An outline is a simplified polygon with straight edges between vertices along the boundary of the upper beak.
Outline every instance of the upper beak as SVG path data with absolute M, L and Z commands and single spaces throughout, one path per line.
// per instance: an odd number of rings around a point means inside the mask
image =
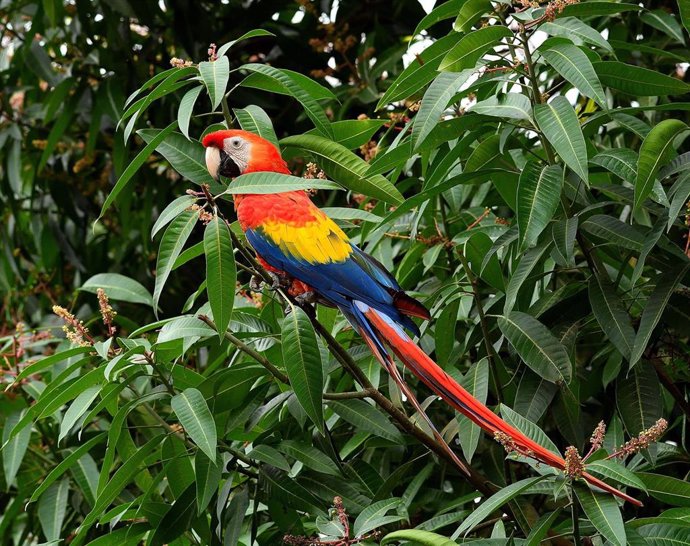
M 214 146 L 210 146 L 206 148 L 205 159 L 207 169 L 210 175 L 217 181 L 219 178 L 219 172 L 221 160 L 220 154 L 220 150 Z

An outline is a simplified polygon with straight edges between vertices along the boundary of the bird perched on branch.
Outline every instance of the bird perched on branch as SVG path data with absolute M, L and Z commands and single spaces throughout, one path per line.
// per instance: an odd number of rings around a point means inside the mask
M 416 376 L 450 405 L 513 450 L 560 470 L 566 469 L 564 459 L 540 445 L 506 422 L 471 395 L 416 345 L 406 331 L 419 335 L 419 330 L 411 317 L 429 320 L 431 315 L 422 304 L 405 293 L 384 266 L 352 243 L 338 225 L 316 206 L 305 191 L 290 191 L 280 193 L 235 195 L 234 200 L 240 226 L 264 268 L 287 285 L 289 294 L 298 301 L 318 301 L 337 307 L 360 334 L 381 365 L 387 370 L 422 417 L 426 419 L 436 438 L 459 467 L 468 474 L 468 468 L 454 453 L 434 427 L 401 375 L 393 359 L 394 354 Z M 203 140 L 206 151 L 206 165 L 211 175 L 217 179 L 221 176 L 232 178 L 251 172 L 271 172 L 291 174 L 278 149 L 270 142 L 252 133 L 240 130 L 221 130 L 206 135 Z M 636 505 L 640 502 L 584 471 L 581 476 L 589 483 Z

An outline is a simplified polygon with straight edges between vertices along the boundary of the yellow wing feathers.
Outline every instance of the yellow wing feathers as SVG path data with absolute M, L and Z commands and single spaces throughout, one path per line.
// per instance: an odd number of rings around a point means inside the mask
M 314 264 L 341 262 L 348 258 L 352 252 L 352 247 L 346 234 L 339 228 L 335 222 L 319 211 L 311 221 L 298 223 L 279 220 L 262 221 L 261 229 L 264 234 L 286 254 L 298 259 Z

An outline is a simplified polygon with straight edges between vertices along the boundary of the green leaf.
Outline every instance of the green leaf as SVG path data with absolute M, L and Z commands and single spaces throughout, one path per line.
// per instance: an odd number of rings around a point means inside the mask
M 42 530 L 48 542 L 57 541 L 62 535 L 62 527 L 67 510 L 69 490 L 69 479 L 64 479 L 59 482 L 51 485 L 39 501 L 37 511 Z
M 340 476 L 341 472 L 335 462 L 325 454 L 314 447 L 306 444 L 291 440 L 285 440 L 279 446 L 280 450 L 289 456 L 301 462 L 308 468 L 320 473 L 335 476 Z
M 545 379 L 558 384 L 571 382 L 572 366 L 566 349 L 560 342 L 541 322 L 527 314 L 516 311 L 498 318 L 498 324 L 501 331 L 515 349 L 527 366 Z
M 466 534 L 488 517 L 496 510 L 516 497 L 543 479 L 543 476 L 525 479 L 515 482 L 501 489 L 478 506 L 463 522 L 458 528 L 456 532 L 459 535 Z
M 218 335 L 222 339 L 230 322 L 235 295 L 235 288 L 237 275 L 230 231 L 225 221 L 216 214 L 204 230 L 204 250 L 206 258 L 206 270 L 207 292 L 214 320 L 218 331 Z
M 619 413 L 630 436 L 636 436 L 642 431 L 652 426 L 662 415 L 662 401 L 660 385 L 654 369 L 651 365 L 640 365 L 632 368 L 627 377 L 622 376 L 618 378 L 616 385 L 616 402 Z
M 450 100 L 458 91 L 460 87 L 469 77 L 472 73 L 469 69 L 458 73 L 452 72 L 438 74 L 425 93 L 419 110 L 415 116 L 412 132 L 413 147 L 416 151 L 424 142 L 431 132 L 438 124 Z
M 593 63 L 594 68 L 601 82 L 605 86 L 613 88 L 633 96 L 655 96 L 678 95 L 688 93 L 690 86 L 683 81 L 649 69 L 616 61 L 601 61 Z
M 268 464 L 286 472 L 290 472 L 291 468 L 289 463 L 281 453 L 274 448 L 265 444 L 261 444 L 253 448 L 252 451 L 247 455 L 253 459 Z
M 249 131 L 254 133 L 269 141 L 279 149 L 279 144 L 271 121 L 269 116 L 261 107 L 254 105 L 249 105 L 242 109 L 233 109 L 234 113 L 243 130 Z
M 606 50 L 613 53 L 613 49 L 609 43 L 605 40 L 599 32 L 580 20 L 574 17 L 561 17 L 554 21 L 543 23 L 538 29 L 552 36 L 558 36 L 566 38 L 572 41 L 577 45 L 590 44 Z
M 553 223 L 552 236 L 557 262 L 560 258 L 559 266 L 570 267 L 575 265 L 574 254 L 574 245 L 577 233 L 578 225 L 578 216 L 573 217 L 558 221 Z
M 493 95 L 471 107 L 471 111 L 475 113 L 495 117 L 523 120 L 531 121 L 532 113 L 532 107 L 529 98 L 520 93 L 507 93 L 498 97 Z
M 630 366 L 634 366 L 642 356 L 651 338 L 654 329 L 660 320 L 672 295 L 690 267 L 690 264 L 686 263 L 681 266 L 670 270 L 662 274 L 659 280 L 644 306 L 639 328 L 635 340 L 630 362 Z
M 624 546 L 627 544 L 626 539 L 626 534 L 622 516 L 618 505 L 613 496 L 607 493 L 596 493 L 592 491 L 587 487 L 575 484 L 574 488 L 576 492 L 577 496 L 586 516 L 600 533 L 606 539 L 616 546 Z
M 678 136 L 686 132 L 689 128 L 684 122 L 674 119 L 667 119 L 654 126 L 641 145 L 637 168 L 637 176 L 635 182 L 635 208 L 639 208 L 641 204 L 651 192 L 658 172 L 662 165 L 669 161 L 670 157 L 674 150 L 674 145 Z
M 539 245 L 529 250 L 521 257 L 520 261 L 510 277 L 506 291 L 506 297 L 504 307 L 504 312 L 509 312 L 514 308 L 518 295 L 524 284 L 534 269 L 541 261 L 549 246 L 550 241 Z
M 274 37 L 275 35 L 267 30 L 261 29 L 254 29 L 245 33 L 238 38 L 227 43 L 218 48 L 216 55 L 217 57 L 221 57 L 225 55 L 235 44 L 255 37 Z
M 156 527 L 148 543 L 151 546 L 166 546 L 169 544 L 174 544 L 177 538 L 190 528 L 195 513 L 194 509 L 195 503 L 195 488 L 194 484 L 190 484 L 184 490 L 175 500 L 165 513 Z
M 647 491 L 644 482 L 631 471 L 627 469 L 624 465 L 614 460 L 599 460 L 587 464 L 587 471 L 600 476 L 612 479 L 622 484 L 634 487 L 643 491 Z
M 533 422 L 519 414 L 504 404 L 500 404 L 500 412 L 504 420 L 538 444 L 544 447 L 550 451 L 559 455 L 561 455 L 556 445 L 550 439 L 542 429 Z
M 604 150 L 589 160 L 592 163 L 601 166 L 608 170 L 621 179 L 634 184 L 637 174 L 638 154 L 633 150 L 626 148 L 613 148 L 615 149 Z
M 358 516 L 353 524 L 352 531 L 354 537 L 361 537 L 374 530 L 384 525 L 405 519 L 405 516 L 397 515 L 386 516 L 386 513 L 400 506 L 401 502 L 399 498 L 383 499 L 366 507 Z
M 638 531 L 645 541 L 648 546 L 680 546 L 690 543 L 690 527 L 666 523 L 646 525 L 639 528 Z
M 338 190 L 343 188 L 335 183 L 327 180 L 313 179 L 308 179 L 280 173 L 268 172 L 254 172 L 241 175 L 233 180 L 224 193 L 231 194 L 272 194 L 298 190 L 317 189 Z
M 30 442 L 32 427 L 30 423 L 23 427 L 14 437 L 10 439 L 10 434 L 23 416 L 21 410 L 8 415 L 4 422 L 2 439 L 4 448 L 2 449 L 2 453 L 4 476 L 4 481 L 8 490 L 14 484 L 17 473 L 20 467 Z
M 181 252 L 194 227 L 198 220 L 199 216 L 198 211 L 184 211 L 172 221 L 165 231 L 160 244 L 156 267 L 156 277 L 153 298 L 153 306 L 155 311 L 158 307 L 158 304 L 166 281 L 172 270 L 175 261 Z
M 370 433 L 399 444 L 403 442 L 404 440 L 400 432 L 388 420 L 381 412 L 371 405 L 362 400 L 353 399 L 340 401 L 330 400 L 327 402 L 329 407 L 343 419 L 362 431 Z
M 437 40 L 419 54 L 417 59 L 410 63 L 397 77 L 378 102 L 376 107 L 377 111 L 390 103 L 415 95 L 438 75 L 438 68 L 443 58 L 448 52 L 463 36 L 458 33 L 452 33 L 449 35 Z
M 557 509 L 552 512 L 542 515 L 536 523 L 531 529 L 526 541 L 525 546 L 540 546 L 541 544 L 547 537 L 548 532 L 551 528 L 555 520 L 560 513 L 561 509 Z
M 487 0 L 466 0 L 461 7 L 453 26 L 454 29 L 459 32 L 469 32 L 475 22 L 485 13 L 492 10 L 492 4 Z
M 562 13 L 565 16 L 583 16 L 610 15 L 630 11 L 638 11 L 643 9 L 641 6 L 629 3 L 622 3 L 607 1 L 598 1 L 594 0 L 576 4 L 566 5 Z
M 128 165 L 108 195 L 101 209 L 98 219 L 102 218 L 106 211 L 124 189 L 127 185 L 135 173 L 140 169 L 160 143 L 169 135 L 171 134 L 177 125 L 176 120 L 167 127 L 156 134 Z
M 404 199 L 400 193 L 390 181 L 381 175 L 368 176 L 369 165 L 362 159 L 343 146 L 316 135 L 298 135 L 281 139 L 281 145 L 288 147 L 296 147 L 307 151 L 315 157 L 319 165 L 330 177 L 350 190 L 359 193 L 394 204 L 402 203 Z
M 579 90 L 581 94 L 594 100 L 603 108 L 607 109 L 606 96 L 592 64 L 586 54 L 577 46 L 570 44 L 557 44 L 541 52 L 546 61 L 566 80 Z
M 174 200 L 165 207 L 156 220 L 151 231 L 151 239 L 153 239 L 158 232 L 182 212 L 190 208 L 196 201 L 195 197 L 188 195 L 183 195 Z
M 197 452 L 195 456 L 195 471 L 196 493 L 197 514 L 201 514 L 205 511 L 213 496 L 217 492 L 221 479 L 221 469 L 216 463 L 212 461 L 202 452 Z
M 461 384 L 464 388 L 482 404 L 486 403 L 488 393 L 489 377 L 489 362 L 486 356 L 478 362 L 471 366 L 465 375 Z M 477 448 L 481 434 L 481 428 L 464 415 L 461 414 L 457 416 L 458 424 L 458 435 L 464 456 L 470 463 Z
M 678 0 L 678 4 L 680 17 L 684 27 L 685 27 L 686 31 L 690 32 L 690 0 Z
M 583 180 L 588 184 L 587 152 L 585 142 L 577 116 L 573 108 L 564 96 L 559 95 L 546 104 L 539 104 L 534 107 L 535 118 L 544 135 L 565 163 L 569 167 Z
M 212 105 L 214 111 L 220 104 L 225 92 L 229 78 L 230 71 L 229 64 L 229 58 L 222 56 L 216 60 L 211 62 L 200 62 L 198 66 L 199 72 L 202 80 L 206 86 Z
M 145 287 L 135 280 L 117 273 L 104 273 L 97 274 L 88 279 L 78 290 L 96 294 L 99 287 L 102 288 L 105 292 L 109 299 L 134 303 L 139 303 L 152 306 L 153 302 L 152 296 Z
M 359 119 L 357 120 L 346 120 L 336 121 L 331 124 L 334 134 L 334 141 L 340 144 L 350 150 L 354 150 L 369 142 L 374 134 L 385 125 L 387 124 L 387 120 L 377 119 Z M 315 134 L 316 130 L 311 130 L 305 134 Z
M 291 311 L 282 323 L 281 342 L 283 358 L 291 385 L 301 406 L 323 435 L 324 432 L 322 397 L 324 377 L 320 351 L 317 339 L 312 324 L 305 312 L 297 306 L 291 306 Z
M 71 468 L 86 454 L 96 445 L 104 441 L 107 436 L 107 432 L 102 432 L 82 444 L 68 455 L 62 459 L 62 461 L 50 471 L 38 488 L 34 490 L 28 502 L 34 502 L 59 478 L 67 471 Z
M 208 184 L 213 192 L 222 187 L 211 177 L 206 167 L 204 156 L 205 152 L 203 146 L 197 140 L 189 140 L 179 133 L 172 132 L 164 138 L 154 149 L 162 155 L 181 176 L 198 185 Z M 144 129 L 137 132 L 146 142 L 151 143 L 161 135 L 157 129 Z
M 672 38 L 679 43 L 684 44 L 684 39 L 681 25 L 678 22 L 672 14 L 658 8 L 657 10 L 647 11 L 640 16 L 640 19 L 647 24 L 663 32 L 668 36 Z
M 156 343 L 160 344 L 177 339 L 195 337 L 209 337 L 217 334 L 205 323 L 195 316 L 184 316 L 173 319 L 166 323 L 160 331 Z
M 665 503 L 676 506 L 690 507 L 690 483 L 684 480 L 658 474 L 639 472 L 635 474 L 645 485 L 650 495 L 655 498 Z
M 217 437 L 215 423 L 202 394 L 196 388 L 188 388 L 181 393 L 173 397 L 171 401 L 171 406 L 191 440 L 200 448 L 214 464 L 216 460 Z
M 461 7 L 467 0 L 450 0 L 434 7 L 434 9 L 425 16 L 422 19 L 417 25 L 412 35 L 415 36 L 439 22 L 443 20 L 451 19 L 456 17 Z
M 189 140 L 189 125 L 194 106 L 195 103 L 203 87 L 201 86 L 197 86 L 186 93 L 181 100 L 178 109 L 178 125 L 182 134 Z
M 626 360 L 630 360 L 635 339 L 635 332 L 630 323 L 630 317 L 627 312 L 613 285 L 606 281 L 601 279 L 597 275 L 593 275 L 589 282 L 589 297 L 594 315 L 602 330 Z
M 381 542 L 381 546 L 396 543 L 401 540 L 410 542 L 424 546 L 457 546 L 457 543 L 441 535 L 427 531 L 412 529 L 402 529 L 404 530 L 395 531 L 386 535 Z
M 439 67 L 439 71 L 460 72 L 466 69 L 473 69 L 479 60 L 486 52 L 497 44 L 501 39 L 512 37 L 513 33 L 505 26 L 497 25 L 476 30 L 467 34 L 454 46 L 448 52 L 441 62 Z M 490 3 L 482 1 L 482 5 Z
M 241 66 L 242 69 L 247 70 L 261 74 L 270 78 L 279 84 L 287 92 L 301 103 L 307 116 L 311 119 L 318 131 L 324 136 L 333 138 L 333 132 L 326 114 L 317 101 L 305 88 L 303 84 L 284 71 L 268 65 L 251 63 Z
M 563 169 L 557 165 L 548 165 L 542 168 L 537 161 L 530 160 L 525 166 L 518 182 L 517 199 L 517 222 L 522 249 L 535 245 L 539 236 L 551 220 L 559 204 L 563 181 Z
M 77 421 L 88 409 L 93 401 L 100 393 L 102 389 L 102 385 L 94 385 L 86 389 L 79 394 L 70 405 L 64 415 L 60 424 L 60 430 L 58 440 L 58 444 L 65 438 Z
M 605 215 L 593 215 L 584 222 L 581 227 L 584 231 L 602 239 L 608 243 L 617 245 L 629 250 L 638 251 L 642 250 L 644 238 L 635 228 L 611 216 Z

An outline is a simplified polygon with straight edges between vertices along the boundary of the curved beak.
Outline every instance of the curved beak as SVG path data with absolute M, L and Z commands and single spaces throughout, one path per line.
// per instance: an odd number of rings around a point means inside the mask
M 219 180 L 219 172 L 221 164 L 221 159 L 220 150 L 214 146 L 210 146 L 206 148 L 205 157 L 206 166 L 209 173 L 216 181 Z

